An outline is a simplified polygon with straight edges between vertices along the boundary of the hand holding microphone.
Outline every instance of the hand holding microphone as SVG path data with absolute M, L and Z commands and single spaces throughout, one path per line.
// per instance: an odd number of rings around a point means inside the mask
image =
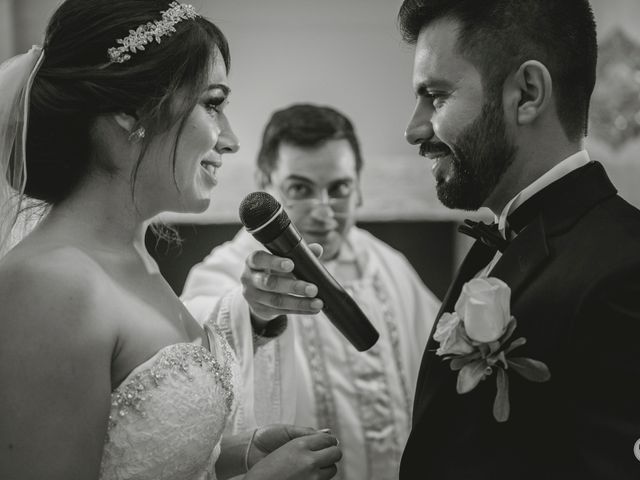
M 368 350 L 376 343 L 379 334 L 357 304 L 327 271 L 304 241 L 277 200 L 265 192 L 254 192 L 246 196 L 240 206 L 240 218 L 246 229 L 272 253 L 280 257 L 285 257 L 293 261 L 293 273 L 298 280 L 290 279 L 286 287 L 298 294 L 303 296 L 300 305 L 306 305 L 304 295 L 311 297 L 310 293 L 315 293 L 306 290 L 309 285 L 303 282 L 310 282 L 318 287 L 317 297 L 322 301 L 322 309 L 334 326 L 360 351 Z M 263 261 L 287 262 L 286 260 L 263 257 Z M 259 258 L 257 253 L 250 261 L 257 262 Z M 314 300 L 307 304 L 312 307 Z M 286 265 L 281 265 L 281 271 Z M 263 277 L 268 281 L 269 276 Z
M 296 278 L 293 274 L 293 261 L 285 257 L 276 256 L 266 251 L 256 250 L 245 261 L 245 268 L 240 278 L 243 288 L 243 294 L 249 304 L 255 327 L 261 327 L 278 316 L 288 314 L 306 314 L 313 315 L 319 313 L 324 305 L 317 296 L 318 290 L 314 284 Z M 319 257 L 322 251 L 321 245 L 312 244 L 308 247 Z

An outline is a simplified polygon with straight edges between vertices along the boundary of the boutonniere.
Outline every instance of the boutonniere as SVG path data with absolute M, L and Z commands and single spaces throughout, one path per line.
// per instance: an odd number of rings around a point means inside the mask
M 497 390 L 493 408 L 494 418 L 499 422 L 504 422 L 509 419 L 510 407 L 508 392 L 509 384 L 508 372 L 514 372 L 533 382 L 544 382 L 550 380 L 550 371 L 543 362 L 529 358 L 511 356 L 513 351 L 527 342 L 523 336 L 511 341 L 512 336 L 517 325 L 516 319 L 510 313 L 510 287 L 498 278 L 474 278 L 464 285 L 453 313 L 445 313 L 439 320 L 434 337 L 440 344 L 436 354 L 450 361 L 451 370 L 459 371 L 457 379 L 457 393 L 462 394 L 470 392 L 483 380 L 495 374 Z

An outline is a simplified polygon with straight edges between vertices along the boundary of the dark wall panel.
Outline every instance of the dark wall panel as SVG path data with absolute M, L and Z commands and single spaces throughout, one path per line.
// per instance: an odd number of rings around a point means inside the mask
M 451 279 L 454 262 L 454 244 L 453 239 L 455 223 L 449 222 L 361 222 L 359 225 L 404 254 L 426 284 L 438 297 L 442 298 Z M 147 236 L 147 247 L 158 263 L 162 273 L 177 294 L 181 292 L 187 275 L 191 267 L 202 260 L 214 247 L 232 238 L 240 228 L 240 224 L 218 224 L 214 225 L 181 225 L 176 228 L 182 239 L 181 245 L 159 240 L 150 232 Z

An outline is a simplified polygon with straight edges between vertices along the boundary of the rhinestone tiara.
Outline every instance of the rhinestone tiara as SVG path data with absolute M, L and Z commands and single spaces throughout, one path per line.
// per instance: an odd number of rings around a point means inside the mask
M 121 46 L 109 48 L 108 53 L 110 59 L 110 63 L 123 63 L 132 58 L 130 54 L 145 50 L 145 45 L 153 41 L 160 43 L 161 37 L 165 36 L 169 36 L 176 31 L 175 25 L 184 20 L 193 19 L 199 16 L 193 6 L 188 4 L 181 4 L 174 1 L 169 4 L 170 8 L 165 11 L 161 11 L 162 19 L 151 22 L 138 26 L 137 29 L 129 31 L 129 35 L 115 42 Z

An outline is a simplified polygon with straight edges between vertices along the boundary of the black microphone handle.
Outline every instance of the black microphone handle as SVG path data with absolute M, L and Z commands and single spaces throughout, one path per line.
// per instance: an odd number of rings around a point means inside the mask
M 379 334 L 359 306 L 326 269 L 291 225 L 283 234 L 265 245 L 271 253 L 291 259 L 295 265 L 293 272 L 297 278 L 314 284 L 318 287 L 318 296 L 323 302 L 323 311 L 332 323 L 352 344 L 359 351 L 365 351 L 372 347 L 378 340 Z

